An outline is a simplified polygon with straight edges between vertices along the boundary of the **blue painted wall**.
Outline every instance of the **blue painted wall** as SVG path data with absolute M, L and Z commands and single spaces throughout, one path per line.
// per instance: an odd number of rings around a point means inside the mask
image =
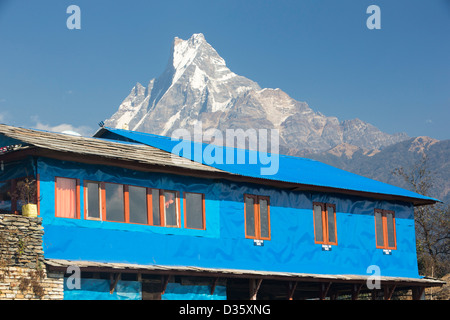
M 40 175 L 40 214 L 43 219 L 44 233 L 44 253 L 46 258 L 165 265 L 191 266 L 323 274 L 348 274 L 369 275 L 367 268 L 371 265 L 379 266 L 382 276 L 418 277 L 413 211 L 412 205 L 405 203 L 380 201 L 319 193 L 294 192 L 262 186 L 154 173 L 145 173 L 118 168 L 52 160 L 42 158 L 37 161 L 37 170 Z M 206 230 L 194 230 L 130 224 L 114 222 L 85 220 L 83 216 L 84 203 L 81 197 L 81 219 L 56 218 L 54 214 L 55 176 L 81 179 L 81 196 L 83 194 L 83 180 L 90 180 L 119 183 L 170 190 L 200 192 L 205 194 Z M 243 193 L 270 196 L 271 241 L 264 241 L 264 246 L 255 246 L 252 239 L 245 239 Z M 323 251 L 321 245 L 314 243 L 312 201 L 336 204 L 336 217 L 338 245 L 332 247 L 332 251 Z M 375 247 L 374 208 L 394 210 L 396 219 L 397 250 L 392 250 L 392 255 L 385 255 L 382 250 Z M 181 202 L 181 225 L 184 226 L 183 207 Z
M 207 285 L 182 285 L 178 283 L 168 283 L 165 292 L 161 295 L 161 300 L 227 300 L 226 290 L 226 286 L 216 286 L 213 294 L 211 294 L 211 286 Z
M 67 285 L 68 282 L 65 278 L 64 285 L 64 300 L 142 300 L 142 284 L 137 281 L 118 281 L 112 294 L 110 292 L 110 280 L 96 279 L 81 279 L 80 280 L 80 288 L 69 288 Z

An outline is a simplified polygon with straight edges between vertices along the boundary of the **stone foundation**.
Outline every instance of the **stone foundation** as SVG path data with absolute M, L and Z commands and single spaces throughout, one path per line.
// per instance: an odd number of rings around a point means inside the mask
M 41 223 L 41 218 L 30 218 L 19 215 L 7 214 L 0 214 L 0 300 L 9 299 L 33 299 L 46 300 L 63 299 L 63 274 L 48 274 L 44 262 L 42 242 L 42 237 L 44 233 Z

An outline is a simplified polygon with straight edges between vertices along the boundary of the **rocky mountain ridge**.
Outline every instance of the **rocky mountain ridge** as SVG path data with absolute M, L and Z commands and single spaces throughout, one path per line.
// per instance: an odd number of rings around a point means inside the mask
M 323 153 L 313 153 L 305 154 L 305 156 L 357 174 L 404 188 L 410 189 L 403 179 L 393 174 L 394 170 L 401 167 L 408 171 L 422 161 L 423 157 L 426 157 L 427 167 L 430 172 L 430 177 L 433 184 L 429 196 L 437 198 L 447 204 L 450 204 L 450 164 L 450 140 L 437 140 L 429 137 L 421 136 L 396 143 L 377 151 L 371 150 L 367 150 L 350 145 L 340 145 Z
M 430 159 L 430 166 L 438 172 L 433 196 L 450 203 L 450 168 L 447 160 L 450 159 L 450 140 L 439 141 L 428 137 L 420 137 L 412 138 L 403 133 L 389 134 L 360 119 L 341 120 L 332 116 L 326 116 L 314 110 L 305 102 L 295 100 L 279 88 L 262 88 L 255 82 L 231 71 L 226 65 L 225 61 L 205 39 L 204 34 L 195 34 L 187 40 L 174 39 L 166 69 L 159 77 L 150 80 L 146 86 L 137 82 L 112 117 L 104 121 L 107 126 L 170 136 L 175 129 L 184 128 L 193 131 L 193 127 L 201 122 L 204 131 L 211 128 L 224 132 L 228 129 L 278 129 L 280 134 L 280 153 L 313 158 L 348 171 L 381 181 L 408 188 L 399 178 L 392 175 L 392 170 L 401 166 L 406 168 L 425 155 Z
M 306 102 L 297 101 L 278 88 L 261 88 L 256 82 L 234 73 L 226 65 L 225 61 L 205 39 L 203 34 L 194 34 L 189 40 L 174 38 L 169 61 L 165 70 L 158 78 L 150 80 L 147 86 L 137 83 L 119 107 L 118 111 L 110 118 L 105 121 L 105 125 L 118 128 L 127 127 L 131 130 L 169 136 L 175 129 L 184 128 L 192 131 L 194 126 L 201 121 L 203 129 L 215 128 L 223 132 L 227 129 L 278 129 L 280 133 L 280 144 L 282 153 L 298 154 L 304 152 L 323 152 L 344 143 L 367 149 L 378 149 L 409 138 L 404 132 L 392 135 L 382 132 L 374 126 L 359 119 L 339 121 L 336 117 L 324 115 L 311 109 Z

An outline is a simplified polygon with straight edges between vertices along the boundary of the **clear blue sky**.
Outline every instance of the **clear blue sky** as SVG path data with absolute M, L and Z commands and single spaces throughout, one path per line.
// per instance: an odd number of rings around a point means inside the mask
M 450 138 L 450 0 L 397 0 L 393 1 L 339 0 L 266 1 L 262 0 L 108 1 L 97 0 L 11 1 L 0 0 L 0 122 L 21 126 L 57 128 L 62 124 L 68 124 L 79 130 L 96 130 L 98 122 L 111 116 L 136 82 L 146 84 L 152 78 L 159 76 L 167 64 L 171 44 L 175 36 L 185 39 L 200 31 L 225 60 L 230 69 L 259 83 L 261 87 L 280 88 L 296 100 L 305 101 L 315 110 L 342 120 L 360 118 L 389 133 L 404 132 L 411 136 L 425 135 L 441 140 Z M 367 6 L 377 4 L 381 10 L 381 30 L 369 30 L 366 26 Z M 66 8 L 73 3 L 81 8 L 81 30 L 68 30 Z

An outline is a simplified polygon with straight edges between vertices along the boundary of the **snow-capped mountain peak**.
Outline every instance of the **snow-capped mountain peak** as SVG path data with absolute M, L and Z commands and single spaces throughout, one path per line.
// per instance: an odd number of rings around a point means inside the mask
M 186 68 L 189 64 L 193 63 L 196 58 L 205 58 L 215 62 L 215 64 L 219 64 L 225 66 L 225 62 L 217 53 L 206 41 L 202 33 L 198 34 L 195 34 L 187 40 L 185 40 L 175 37 L 173 44 L 172 53 L 172 64 L 175 70 Z
M 202 90 L 210 83 L 208 90 L 215 89 L 223 83 L 237 76 L 226 65 L 225 61 L 207 41 L 202 33 L 198 33 L 191 36 L 187 41 L 176 37 L 173 42 L 171 54 L 166 72 L 167 75 L 171 74 L 171 86 L 175 84 L 184 76 L 182 80 L 190 85 L 193 89 Z M 251 84 L 253 89 L 255 84 Z M 214 92 L 219 90 L 211 90 Z
M 176 37 L 173 42 L 167 67 L 159 77 L 150 81 L 147 87 L 137 83 L 119 107 L 118 111 L 109 119 L 105 120 L 105 125 L 118 128 L 127 127 L 132 130 L 170 136 L 174 129 L 182 128 L 193 130 L 193 126 L 201 120 L 204 130 L 215 128 L 223 132 L 227 129 L 278 129 L 280 133 L 280 144 L 282 148 L 293 150 L 325 151 L 343 143 L 347 143 L 368 149 L 379 148 L 409 138 L 404 134 L 390 135 L 382 132 L 373 126 L 360 120 L 350 120 L 341 122 L 335 117 L 328 117 L 312 110 L 307 103 L 294 100 L 280 89 L 261 88 L 257 83 L 233 72 L 227 67 L 225 61 L 206 40 L 203 34 L 198 33 L 185 40 Z

